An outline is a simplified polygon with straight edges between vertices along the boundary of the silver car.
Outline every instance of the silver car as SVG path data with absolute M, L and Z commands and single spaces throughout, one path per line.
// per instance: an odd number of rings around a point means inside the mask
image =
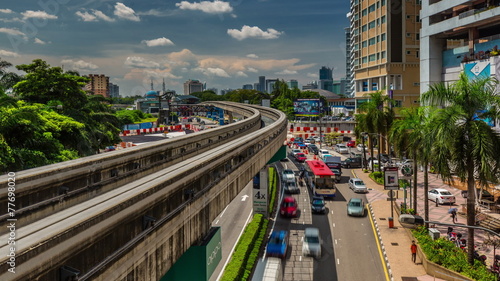
M 302 251 L 304 256 L 312 256 L 316 258 L 320 258 L 321 256 L 321 241 L 318 228 L 306 228 L 304 238 Z
M 359 193 L 364 193 L 368 192 L 368 190 L 365 184 L 361 179 L 357 178 L 351 178 L 350 180 L 349 178 L 348 184 L 349 188 L 353 190 L 354 192 Z

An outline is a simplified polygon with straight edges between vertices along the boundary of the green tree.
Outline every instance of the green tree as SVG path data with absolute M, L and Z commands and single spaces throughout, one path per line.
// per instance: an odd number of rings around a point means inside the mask
M 467 225 L 471 226 L 475 225 L 476 182 L 481 187 L 487 186 L 491 182 L 498 182 L 498 172 L 500 163 L 500 135 L 483 120 L 489 118 L 498 119 L 500 115 L 500 97 L 494 92 L 498 82 L 489 78 L 469 80 L 463 72 L 457 81 L 449 85 L 442 83 L 431 85 L 429 90 L 421 96 L 421 100 L 423 104 L 442 108 L 432 119 L 433 128 L 431 132 L 436 140 L 433 145 L 433 163 L 437 172 L 445 179 L 452 180 L 452 171 L 456 174 L 461 182 L 466 182 L 468 191 L 467 204 Z M 470 228 L 468 232 L 468 262 L 473 264 L 474 242 L 474 229 Z
M 200 102 L 213 101 L 224 101 L 225 99 L 225 97 L 220 95 L 217 95 L 214 91 L 210 90 L 205 90 L 207 91 L 193 93 L 190 95 L 192 95 L 200 99 Z

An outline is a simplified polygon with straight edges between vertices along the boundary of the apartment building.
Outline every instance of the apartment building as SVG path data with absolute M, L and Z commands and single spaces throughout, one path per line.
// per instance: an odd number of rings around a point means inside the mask
M 351 68 L 354 78 L 353 84 L 356 107 L 366 101 L 369 94 L 377 91 L 381 91 L 395 100 L 396 108 L 418 106 L 420 90 L 419 64 L 420 58 L 420 29 L 421 25 L 419 14 L 421 7 L 421 0 L 403 0 L 399 1 L 379 0 L 351 0 L 351 7 L 348 15 L 350 19 L 350 52 Z
M 101 95 L 105 97 L 110 97 L 109 92 L 109 77 L 104 75 L 105 74 L 90 74 L 86 77 L 90 78 L 90 81 L 85 85 L 84 90 L 92 94 L 97 95 Z

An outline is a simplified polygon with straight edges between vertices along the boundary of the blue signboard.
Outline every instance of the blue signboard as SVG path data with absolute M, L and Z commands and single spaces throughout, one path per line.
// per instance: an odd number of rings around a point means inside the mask
M 296 116 L 318 116 L 320 113 L 320 111 L 323 106 L 320 100 L 318 99 L 298 99 L 294 101 L 294 111 Z

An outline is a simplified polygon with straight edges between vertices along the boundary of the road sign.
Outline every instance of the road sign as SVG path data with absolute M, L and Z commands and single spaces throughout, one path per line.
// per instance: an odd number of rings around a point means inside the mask
M 389 190 L 395 190 L 399 189 L 398 171 L 398 167 L 384 167 L 384 189 Z
M 408 177 L 413 175 L 413 167 L 409 164 L 404 164 L 401 168 L 402 173 L 404 176 L 408 176 Z

